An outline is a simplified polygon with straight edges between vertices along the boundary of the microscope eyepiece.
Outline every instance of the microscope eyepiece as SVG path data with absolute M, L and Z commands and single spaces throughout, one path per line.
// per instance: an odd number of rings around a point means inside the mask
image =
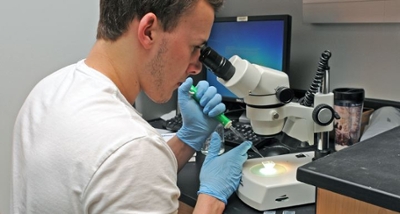
M 227 59 L 220 55 L 211 48 L 207 46 L 203 46 L 201 49 L 201 52 L 199 60 L 207 67 L 217 76 L 221 78 L 226 81 L 227 81 L 232 78 L 235 72 L 235 68 Z

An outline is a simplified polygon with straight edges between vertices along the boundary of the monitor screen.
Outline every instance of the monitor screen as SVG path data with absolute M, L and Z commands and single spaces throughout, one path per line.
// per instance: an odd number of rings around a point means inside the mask
M 237 55 L 250 62 L 278 70 L 289 73 L 290 44 L 291 30 L 291 17 L 288 15 L 270 15 L 266 16 L 229 17 L 217 17 L 214 22 L 208 42 L 208 45 L 218 53 L 228 59 L 233 55 Z M 218 82 L 216 77 L 211 71 L 207 70 L 206 74 L 206 78 L 210 85 L 215 86 L 217 90 L 222 96 L 224 101 L 243 102 L 243 100 L 238 98 L 224 86 Z

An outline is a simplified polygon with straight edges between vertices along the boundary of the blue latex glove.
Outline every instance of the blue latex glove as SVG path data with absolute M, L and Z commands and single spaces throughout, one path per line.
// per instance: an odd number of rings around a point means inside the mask
M 219 122 L 214 117 L 224 112 L 226 108 L 222 101 L 221 95 L 217 93 L 216 87 L 210 87 L 207 81 L 200 81 L 197 86 L 196 98 L 200 101 L 198 103 L 192 98 L 189 92 L 190 88 L 193 83 L 192 78 L 187 78 L 185 82 L 178 88 L 178 102 L 182 118 L 183 124 L 181 128 L 177 133 L 177 137 L 185 143 L 197 151 L 199 151 L 206 139 L 215 129 Z
M 248 159 L 247 152 L 251 147 L 252 143 L 250 141 L 246 141 L 226 153 L 219 156 L 218 155 L 220 148 L 221 139 L 217 133 L 213 133 L 212 136 L 208 153 L 204 161 L 200 174 L 200 188 L 197 194 L 203 193 L 214 197 L 220 200 L 226 204 L 228 199 L 231 195 L 231 194 L 237 190 L 242 174 L 242 169 L 244 162 Z

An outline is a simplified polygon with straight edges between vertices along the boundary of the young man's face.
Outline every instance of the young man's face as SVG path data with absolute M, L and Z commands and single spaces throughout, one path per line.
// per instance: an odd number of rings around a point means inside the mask
M 184 14 L 179 21 L 178 25 L 170 32 L 164 32 L 162 38 L 159 43 L 157 52 L 150 62 L 151 81 L 147 81 L 148 85 L 144 85 L 143 89 L 152 100 L 159 103 L 167 102 L 171 97 L 174 90 L 178 88 L 181 83 L 189 76 L 199 74 L 203 66 L 199 60 L 200 52 L 200 46 L 206 42 L 209 36 L 214 19 L 214 10 L 205 0 L 199 0 L 194 9 L 188 13 Z

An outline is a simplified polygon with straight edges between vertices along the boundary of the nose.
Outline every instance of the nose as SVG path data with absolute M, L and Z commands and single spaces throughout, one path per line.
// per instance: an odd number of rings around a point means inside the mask
M 193 56 L 191 62 L 188 67 L 188 70 L 187 70 L 190 75 L 195 75 L 199 74 L 202 70 L 202 66 L 203 66 L 199 59 L 200 55 L 200 50 L 198 53 Z
M 190 64 L 188 68 L 188 73 L 191 75 L 195 75 L 199 74 L 202 70 L 202 64 L 198 59 L 197 62 L 193 63 Z

